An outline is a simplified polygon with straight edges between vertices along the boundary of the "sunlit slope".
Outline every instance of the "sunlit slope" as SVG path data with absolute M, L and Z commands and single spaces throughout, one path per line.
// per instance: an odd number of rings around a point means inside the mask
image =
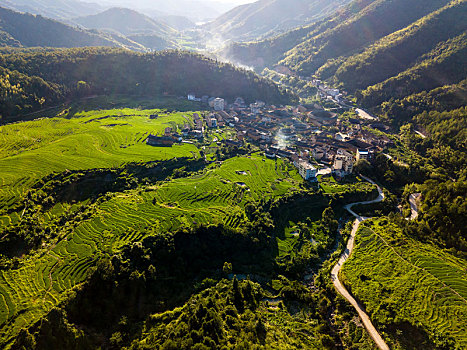
M 57 245 L 47 246 L 20 263 L 18 268 L 0 272 L 1 331 L 1 336 L 4 341 L 12 338 L 24 327 L 28 326 L 42 317 L 53 307 L 65 299 L 70 291 L 85 280 L 90 268 L 94 265 L 96 259 L 103 253 L 117 252 L 125 244 L 140 240 L 146 235 L 173 231 L 180 227 L 188 227 L 193 225 L 222 223 L 231 227 L 238 227 L 248 222 L 243 208 L 247 202 L 262 199 L 273 199 L 298 191 L 303 181 L 294 168 L 280 161 L 275 162 L 256 155 L 248 157 L 236 157 L 223 162 L 219 167 L 214 166 L 189 177 L 178 179 L 152 186 L 114 194 L 108 199 L 88 206 L 90 217 L 71 227 L 63 227 Z M 170 152 L 170 148 L 160 149 L 142 145 L 160 154 Z M 137 156 L 138 147 L 123 155 Z M 85 117 L 90 121 L 96 114 Z M 154 159 L 154 155 L 145 155 L 149 159 Z M 185 152 L 180 155 L 190 154 L 190 148 Z M 110 157 L 107 161 L 111 162 L 115 159 Z M 133 138 L 137 138 L 137 133 L 136 129 Z M 116 135 L 115 140 L 121 141 Z
M 367 311 L 382 330 L 393 325 L 407 323 L 425 333 L 436 343 L 438 335 L 449 340 L 448 348 L 465 348 L 467 344 L 467 330 L 465 321 L 467 317 L 467 275 L 464 262 L 428 244 L 424 244 L 405 236 L 398 227 L 383 218 L 364 225 L 357 234 L 356 247 L 350 258 L 345 264 L 341 273 L 345 284 L 351 288 L 353 294 L 364 303 Z
M 79 170 L 117 167 L 128 162 L 142 162 L 171 159 L 177 157 L 199 157 L 197 147 L 190 144 L 182 144 L 167 148 L 148 147 L 144 141 L 150 133 L 162 133 L 167 126 L 182 126 L 193 122 L 191 113 L 163 113 L 157 110 L 145 110 L 121 109 L 81 113 L 70 119 L 56 118 L 7 125 L 0 127 L 0 203 L 5 207 L 17 201 L 34 182 L 49 174 L 66 170 Z M 150 119 L 149 115 L 155 113 L 161 114 L 158 119 Z

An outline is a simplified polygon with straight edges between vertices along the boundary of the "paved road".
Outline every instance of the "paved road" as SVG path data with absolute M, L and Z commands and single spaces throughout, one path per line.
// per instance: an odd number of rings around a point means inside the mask
M 422 137 L 424 140 L 426 137 L 426 135 L 425 135 L 419 131 L 415 131 L 415 133 Z
M 378 185 L 378 190 L 379 194 L 377 198 L 371 201 L 367 201 L 354 203 L 345 206 L 345 209 L 349 211 L 352 215 L 356 217 L 347 245 L 338 262 L 331 271 L 331 278 L 336 289 L 346 300 L 350 302 L 357 311 L 365 327 L 380 350 L 389 350 L 389 348 L 381 336 L 373 325 L 363 306 L 358 303 L 355 299 L 345 288 L 340 281 L 338 275 L 343 265 L 352 252 L 354 246 L 355 236 L 361 222 L 365 221 L 367 218 L 357 215 L 352 209 L 353 206 L 359 204 L 368 204 L 380 202 L 384 199 L 384 195 L 380 187 Z M 376 184 L 371 180 L 365 177 L 364 179 L 374 184 Z
M 358 108 L 355 110 L 360 117 L 364 119 L 371 120 L 377 120 L 376 118 L 370 115 L 370 114 L 363 110 L 359 108 Z
M 421 195 L 421 193 L 415 193 L 410 195 L 409 200 L 410 205 L 411 209 L 411 215 L 410 220 L 413 220 L 417 218 L 418 216 L 418 209 L 417 202 Z

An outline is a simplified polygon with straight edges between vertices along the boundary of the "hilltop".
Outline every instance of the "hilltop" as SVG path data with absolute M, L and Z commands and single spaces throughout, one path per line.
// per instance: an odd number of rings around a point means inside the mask
M 96 13 L 102 9 L 100 5 L 96 2 L 85 2 L 77 0 L 2 0 L 0 5 L 7 8 L 20 12 L 27 12 L 32 14 L 36 14 L 59 20 L 64 20 L 78 16 L 85 16 Z

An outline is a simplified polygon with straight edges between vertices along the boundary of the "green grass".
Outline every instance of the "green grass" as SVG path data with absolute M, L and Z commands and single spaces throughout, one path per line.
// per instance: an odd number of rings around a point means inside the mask
M 77 113 L 71 120 L 60 117 L 7 125 L 0 127 L 0 201 L 4 209 L 14 204 L 34 182 L 53 172 L 61 172 L 65 170 L 79 170 L 117 167 L 129 162 L 144 162 L 169 159 L 177 157 L 199 157 L 198 148 L 190 144 L 182 144 L 169 147 L 149 147 L 144 142 L 149 133 L 162 133 L 167 126 L 174 125 L 182 126 L 192 120 L 191 113 L 164 113 L 158 110 L 119 109 Z M 152 120 L 147 116 L 157 112 L 161 118 Z
M 455 345 L 449 345 L 453 348 L 465 349 L 467 345 L 467 275 L 464 261 L 458 259 L 436 247 L 413 240 L 403 235 L 400 228 L 384 219 L 373 220 L 367 227 L 361 228 L 357 234 L 355 250 L 344 266 L 341 275 L 346 285 L 351 287 L 353 294 L 363 302 L 372 319 L 379 325 L 384 327 L 409 322 L 413 325 L 424 330 L 431 338 L 452 339 Z
M 300 243 L 298 238 L 300 230 L 294 223 L 290 222 L 290 226 L 285 229 L 284 236 L 276 238 L 278 245 L 278 249 L 279 253 L 278 257 L 279 259 L 284 258 L 289 258 L 292 253 L 299 248 L 296 246 Z

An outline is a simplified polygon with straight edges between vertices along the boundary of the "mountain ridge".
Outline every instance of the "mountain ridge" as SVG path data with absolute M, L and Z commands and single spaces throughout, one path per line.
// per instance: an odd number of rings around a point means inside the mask
M 330 1 L 315 0 L 313 1 L 299 0 L 260 0 L 253 3 L 241 5 L 220 16 L 213 21 L 203 26 L 208 30 L 227 39 L 246 40 L 263 36 L 268 36 L 278 31 L 290 30 L 295 27 L 320 19 L 333 12 L 342 5 L 348 3 L 350 0 L 335 0 Z
M 132 42 L 128 39 L 117 36 L 106 35 L 102 33 L 73 27 L 64 23 L 38 15 L 34 15 L 26 13 L 22 13 L 0 7 L 0 29 L 4 34 L 0 36 L 0 46 L 35 47 L 73 47 L 96 46 L 126 47 L 141 51 L 146 49 L 142 45 Z
M 73 22 L 90 29 L 108 30 L 112 30 L 124 35 L 131 35 L 139 33 L 154 33 L 160 36 L 169 36 L 174 35 L 178 32 L 166 24 L 151 18 L 137 11 L 121 7 L 114 7 L 94 15 L 74 18 Z

